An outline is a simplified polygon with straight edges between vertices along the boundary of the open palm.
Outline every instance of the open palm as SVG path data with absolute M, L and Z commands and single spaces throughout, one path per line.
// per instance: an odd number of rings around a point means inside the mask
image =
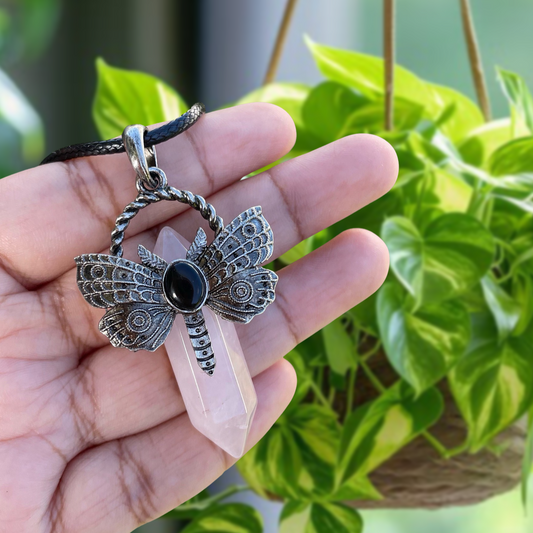
M 136 195 L 133 171 L 125 154 L 78 159 L 33 169 L 0 180 L 0 533 L 128 532 L 189 499 L 216 479 L 234 460 L 191 426 L 164 348 L 152 353 L 113 349 L 96 327 L 103 311 L 88 306 L 77 289 L 73 257 L 83 253 L 107 251 L 115 218 Z M 379 138 L 367 135 L 350 136 L 243 181 L 239 178 L 285 155 L 295 140 L 294 124 L 284 110 L 268 104 L 249 104 L 205 115 L 191 130 L 158 147 L 159 165 L 166 171 L 170 185 L 204 195 L 228 221 L 251 205 L 261 205 L 275 235 L 274 257 L 381 196 L 393 185 L 397 172 L 397 159 L 391 147 Z M 237 329 L 258 394 L 258 408 L 247 446 L 252 447 L 276 420 L 291 399 L 296 379 L 291 365 L 282 359 L 295 345 L 373 293 L 385 279 L 388 266 L 387 247 L 374 235 L 362 230 L 349 230 L 299 261 L 281 270 L 276 300 L 262 316 Z M 159 230 L 167 224 L 190 240 L 201 221 L 199 214 L 177 202 L 165 202 L 147 209 L 132 222 L 125 245 L 125 257 L 134 258 L 138 243 L 152 250 Z

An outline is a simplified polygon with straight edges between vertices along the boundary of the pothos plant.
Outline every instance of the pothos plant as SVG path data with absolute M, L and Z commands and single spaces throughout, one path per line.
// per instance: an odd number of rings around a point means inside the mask
M 250 93 L 236 103 L 264 101 L 279 105 L 293 117 L 297 130 L 297 142 L 286 158 L 295 157 L 352 133 L 369 132 L 387 139 L 397 150 L 401 168 L 396 186 L 386 196 L 295 247 L 274 263 L 275 268 L 295 261 L 348 228 L 365 228 L 380 235 L 390 249 L 391 269 L 387 281 L 377 293 L 305 341 L 287 356 L 298 373 L 298 387 L 293 401 L 274 427 L 237 465 L 249 488 L 262 496 L 284 501 L 279 531 L 356 532 L 363 530 L 359 513 L 342 502 L 382 497 L 368 475 L 417 437 L 428 438 L 444 457 L 465 451 L 475 453 L 490 446 L 495 436 L 533 410 L 533 147 L 533 99 L 520 75 L 497 68 L 497 75 L 510 105 L 510 118 L 485 123 L 477 104 L 453 89 L 426 82 L 399 66 L 395 67 L 394 131 L 384 131 L 383 61 L 379 58 L 320 45 L 307 39 L 308 48 L 325 80 L 313 88 L 299 83 L 274 83 Z M 187 106 L 173 89 L 149 75 L 112 68 L 99 59 L 97 92 L 93 111 L 96 124 L 103 139 L 119 135 L 126 124 L 166 121 L 184 112 Z M 185 532 L 220 530 L 229 523 L 232 531 L 257 532 L 263 530 L 258 512 L 242 504 L 221 504 L 226 494 L 210 496 L 205 492 L 168 515 L 191 520 Z M 449 450 L 430 433 L 443 413 L 443 397 L 438 387 L 446 379 L 469 434 L 460 449 Z M 384 353 L 397 378 L 393 384 L 383 384 L 372 369 L 372 359 Z M 357 386 L 364 380 L 376 389 L 372 400 L 361 403 Z M 530 422 L 528 452 L 524 460 L 524 486 L 532 465 L 533 429 Z

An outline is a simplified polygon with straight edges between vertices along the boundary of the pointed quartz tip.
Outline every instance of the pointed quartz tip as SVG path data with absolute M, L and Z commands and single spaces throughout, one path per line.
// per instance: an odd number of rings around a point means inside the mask
M 167 352 L 192 425 L 200 432 L 233 457 L 238 458 L 242 456 L 246 448 L 247 438 L 257 405 L 257 397 L 241 346 L 233 323 L 220 319 L 204 306 L 203 311 L 216 359 L 216 365 L 203 370 L 198 364 L 195 352 L 190 341 L 183 317 L 177 317 L 165 343 Z M 166 227 L 159 233 L 154 253 L 168 262 L 185 258 L 188 243 L 170 228 Z

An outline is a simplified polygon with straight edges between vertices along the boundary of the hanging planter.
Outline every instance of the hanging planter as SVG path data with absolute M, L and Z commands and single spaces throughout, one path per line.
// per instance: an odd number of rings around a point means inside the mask
M 392 269 L 384 286 L 373 296 L 299 346 L 289 357 L 298 372 L 299 386 L 294 402 L 273 429 L 238 465 L 249 486 L 266 498 L 282 499 L 285 503 L 284 520 L 315 509 L 343 503 L 356 508 L 433 508 L 477 503 L 526 482 L 530 465 L 526 448 L 528 411 L 533 407 L 533 261 L 532 181 L 519 173 L 533 170 L 532 161 L 519 155 L 526 145 L 532 147 L 533 119 L 525 111 L 533 102 L 522 79 L 512 72 L 497 71 L 503 90 L 524 124 L 514 131 L 504 122 L 487 124 L 479 107 L 457 91 L 426 82 L 400 67 L 395 67 L 394 127 L 384 132 L 383 60 L 377 58 L 307 42 L 325 81 L 314 88 L 282 83 L 270 85 L 246 97 L 243 101 L 265 100 L 282 106 L 294 117 L 299 135 L 292 154 L 300 154 L 352 133 L 371 132 L 386 138 L 396 149 L 401 166 L 397 185 L 383 198 L 308 240 L 281 258 L 281 264 L 290 264 L 348 228 L 365 228 L 381 236 L 389 248 Z
M 346 502 L 352 506 L 363 509 L 425 508 L 429 509 L 476 504 L 515 488 L 521 481 L 527 434 L 526 420 L 522 419 L 504 430 L 494 439 L 491 450 L 486 449 L 474 454 L 461 450 L 467 436 L 468 429 L 447 386 L 443 384 L 439 386 L 444 399 L 444 411 L 442 417 L 432 428 L 432 435 L 449 450 L 457 450 L 452 458 L 443 457 L 423 435 L 415 439 L 370 474 L 370 480 L 383 496 L 383 500 L 363 500 Z M 383 353 L 373 361 L 372 370 L 386 383 L 395 379 Z M 375 393 L 370 383 L 359 392 L 363 398 L 367 393 L 370 399 Z

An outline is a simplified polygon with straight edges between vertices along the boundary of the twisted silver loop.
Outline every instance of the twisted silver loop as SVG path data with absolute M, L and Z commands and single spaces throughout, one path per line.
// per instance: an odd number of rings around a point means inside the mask
M 149 190 L 143 185 L 140 189 L 137 198 L 126 206 L 122 214 L 117 217 L 114 228 L 111 234 L 111 241 L 110 254 L 119 257 L 123 257 L 123 248 L 122 244 L 124 240 L 126 230 L 131 220 L 138 214 L 140 210 L 151 204 L 156 203 L 162 200 L 171 201 L 177 201 L 188 205 L 199 212 L 205 220 L 209 222 L 209 227 L 214 231 L 215 237 L 221 232 L 224 227 L 222 218 L 216 214 L 215 208 L 210 204 L 201 196 L 195 195 L 189 191 L 180 190 L 170 186 L 162 187 L 153 190 Z M 159 170 L 164 177 L 163 171 Z M 150 167 L 150 171 L 155 170 Z M 161 179 L 161 175 L 157 176 Z

